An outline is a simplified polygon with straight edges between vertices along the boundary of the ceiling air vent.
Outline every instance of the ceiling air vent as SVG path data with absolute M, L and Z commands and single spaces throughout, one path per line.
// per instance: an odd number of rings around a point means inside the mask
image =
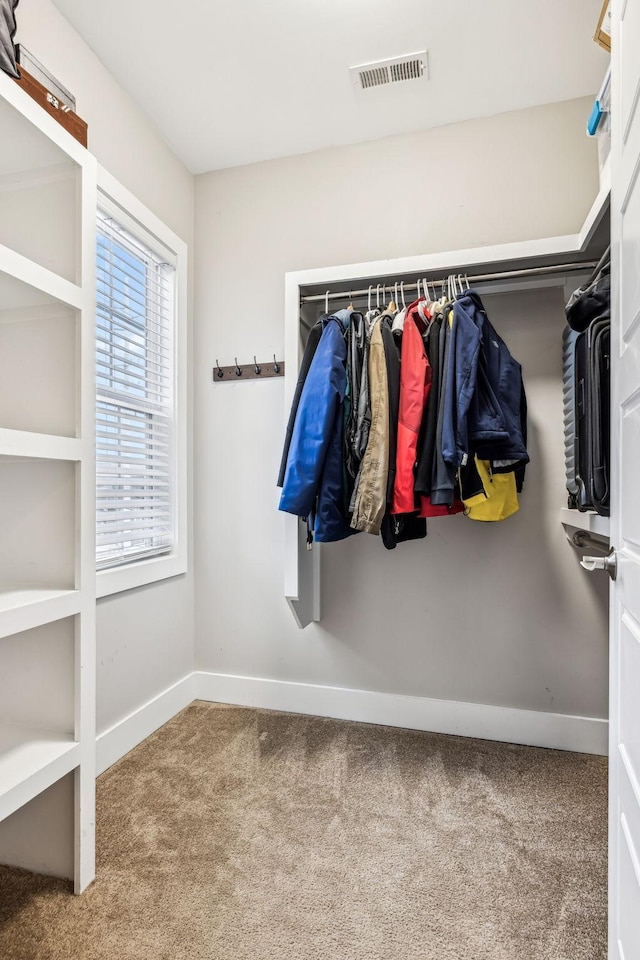
M 427 51 L 419 52 L 360 65 L 349 68 L 352 81 L 359 90 L 366 90 L 412 80 L 428 80 L 428 72 Z

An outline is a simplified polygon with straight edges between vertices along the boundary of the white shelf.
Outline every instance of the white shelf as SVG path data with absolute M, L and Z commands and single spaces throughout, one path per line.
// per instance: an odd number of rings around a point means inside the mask
M 74 741 L 72 735 L 14 724 L 0 723 L 0 820 L 4 819 L 78 766 L 80 761 L 80 744 Z
M 82 441 L 75 438 L 29 432 L 4 428 L 0 428 L 0 457 L 8 457 L 24 459 L 48 459 L 68 461 L 80 461 L 82 457 Z
M 0 464 L 3 480 L 2 530 L 4 551 L 0 556 L 0 671 L 3 684 L 0 705 L 0 820 L 19 810 L 21 814 L 0 832 L 0 860 L 30 869 L 42 869 L 39 826 L 44 814 L 51 843 L 48 870 L 68 877 L 72 860 L 75 891 L 80 894 L 95 877 L 95 474 L 92 444 L 95 402 L 95 262 L 97 186 L 97 160 L 10 78 L 0 71 L 0 141 L 11 145 L 0 158 L 0 331 L 1 379 Z M 27 804 L 75 769 L 75 797 L 43 796 L 40 804 Z M 73 821 L 73 854 L 70 858 L 68 829 L 61 829 Z
M 586 250 L 606 213 L 610 201 L 611 179 L 610 158 L 608 158 L 600 174 L 600 186 L 599 191 L 585 219 L 579 235 L 579 246 L 581 250 Z
M 82 288 L 4 245 L 0 244 L 0 300 L 3 310 L 43 305 L 53 299 L 77 309 L 82 307 Z
M 14 586 L 0 590 L 0 638 L 8 636 L 60 619 L 78 614 L 81 608 L 81 596 L 80 591 L 68 589 L 25 587 Z
M 610 535 L 610 518 L 601 516 L 596 513 L 591 511 L 583 513 L 575 509 L 562 508 L 560 512 L 560 516 L 562 524 L 571 528 L 588 532 L 608 539 Z

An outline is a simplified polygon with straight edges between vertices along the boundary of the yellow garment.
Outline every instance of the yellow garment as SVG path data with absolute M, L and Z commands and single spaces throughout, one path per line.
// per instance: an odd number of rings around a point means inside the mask
M 476 456 L 475 461 L 485 492 L 485 497 L 475 496 L 465 501 L 465 513 L 471 520 L 486 521 L 499 521 L 507 518 L 519 510 L 515 476 L 514 472 L 503 474 L 491 474 L 489 461 L 480 460 Z
M 465 513 L 469 516 L 469 510 L 472 508 L 487 502 L 487 493 L 481 492 L 463 500 L 465 508 Z

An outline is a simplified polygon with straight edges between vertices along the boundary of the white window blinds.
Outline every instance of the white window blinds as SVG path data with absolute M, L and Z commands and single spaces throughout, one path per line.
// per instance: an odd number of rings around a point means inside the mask
M 175 415 L 174 392 L 175 265 L 151 247 L 152 238 L 136 236 L 107 213 L 98 212 L 96 337 L 97 345 L 96 384 L 97 568 L 102 569 L 168 553 L 174 545 L 175 515 Z

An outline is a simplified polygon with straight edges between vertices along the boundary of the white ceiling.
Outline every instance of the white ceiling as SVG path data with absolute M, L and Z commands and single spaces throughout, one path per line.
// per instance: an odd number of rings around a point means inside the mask
M 596 93 L 609 58 L 592 40 L 602 0 L 347 0 L 143 0 L 53 0 L 128 93 L 151 118 L 190 170 L 194 173 L 341 145 Z M 350 81 L 348 66 L 420 50 L 428 48 L 431 80 L 357 93 Z

